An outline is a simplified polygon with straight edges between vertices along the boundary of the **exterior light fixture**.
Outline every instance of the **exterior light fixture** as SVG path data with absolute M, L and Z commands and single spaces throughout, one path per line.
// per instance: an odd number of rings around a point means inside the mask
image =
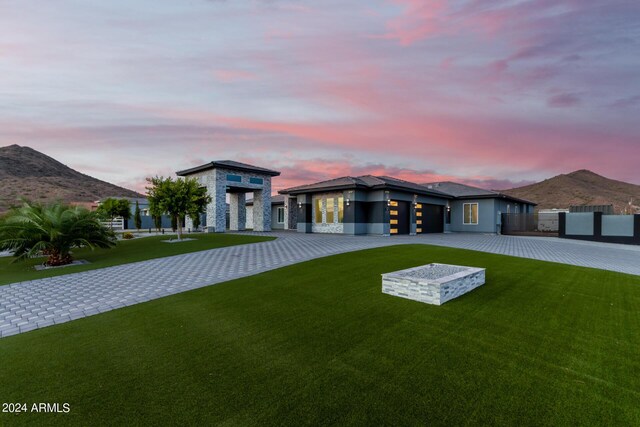
M 417 208 L 418 203 L 417 198 L 418 198 L 417 194 L 414 194 L 413 199 L 413 203 L 414 209 Z
M 298 202 L 298 208 L 302 208 L 302 202 Z
M 349 206 L 350 204 L 350 198 L 347 197 L 346 200 L 346 206 Z

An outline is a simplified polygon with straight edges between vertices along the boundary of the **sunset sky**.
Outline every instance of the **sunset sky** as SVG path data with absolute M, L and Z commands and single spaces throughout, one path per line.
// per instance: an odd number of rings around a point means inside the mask
M 274 189 L 345 175 L 384 174 L 415 181 L 455 180 L 500 190 L 584 168 L 612 178 L 640 184 L 640 0 L 365 0 L 281 1 L 131 0 L 0 0 L 0 145 L 20 144 L 37 149 L 80 171 L 140 191 L 147 176 L 164 175 L 215 159 L 232 159 L 282 171 Z

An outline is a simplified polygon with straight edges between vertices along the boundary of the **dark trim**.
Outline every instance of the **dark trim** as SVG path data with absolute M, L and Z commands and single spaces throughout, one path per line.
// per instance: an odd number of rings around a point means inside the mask
M 602 212 L 594 212 L 593 215 L 593 234 L 594 238 L 598 238 L 602 237 Z
M 279 194 L 288 195 L 311 194 L 328 192 L 333 191 L 351 190 L 360 189 L 370 189 L 370 187 L 365 186 L 358 184 L 346 184 L 342 185 L 334 185 L 323 187 L 306 188 L 296 189 L 287 189 L 278 191 Z
M 422 189 L 389 184 L 385 184 L 370 186 L 352 183 L 354 184 L 330 185 L 322 187 L 307 187 L 296 189 L 287 189 L 279 191 L 279 194 L 289 194 L 289 195 L 322 193 L 327 192 L 363 189 L 367 191 L 388 190 L 392 190 L 401 191 L 412 195 L 417 194 L 446 199 L 454 199 L 454 197 L 443 193 L 426 189 Z
M 180 171 L 175 173 L 179 176 L 187 176 L 199 172 L 218 168 L 221 169 L 233 170 L 261 175 L 266 175 L 274 177 L 280 175 L 280 172 L 272 170 L 260 168 L 256 168 L 237 166 L 232 166 L 227 164 L 216 162 L 214 161 L 203 165 Z

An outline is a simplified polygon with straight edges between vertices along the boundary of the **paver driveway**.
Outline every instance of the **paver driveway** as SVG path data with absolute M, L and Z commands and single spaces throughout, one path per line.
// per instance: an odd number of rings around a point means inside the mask
M 640 275 L 640 247 L 615 245 L 546 238 L 534 238 L 469 234 L 443 234 L 406 237 L 398 236 L 386 237 L 324 235 L 307 235 L 291 232 L 269 233 L 279 238 L 274 241 L 222 248 L 117 266 L 14 284 L 0 287 L 0 337 L 4 337 L 189 290 L 246 276 L 324 256 L 370 248 L 409 243 L 440 245 L 611 270 Z

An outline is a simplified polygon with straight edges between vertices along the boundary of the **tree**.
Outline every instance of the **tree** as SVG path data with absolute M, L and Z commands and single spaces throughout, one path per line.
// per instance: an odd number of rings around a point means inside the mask
M 46 265 L 55 266 L 68 264 L 72 262 L 71 249 L 76 247 L 103 248 L 109 248 L 115 246 L 116 242 L 115 234 L 101 224 L 99 216 L 95 213 L 81 207 L 76 207 L 60 203 L 45 205 L 24 201 L 22 206 L 12 208 L 9 213 L 0 219 L 0 251 L 12 251 L 17 260 L 24 260 L 42 255 L 47 255 Z
M 131 215 L 130 208 L 130 203 L 128 199 L 123 199 L 107 198 L 98 206 L 97 211 L 100 216 L 109 221 L 110 227 L 113 230 L 113 220 L 118 217 L 122 217 L 125 221 L 129 219 Z
M 191 216 L 202 213 L 211 201 L 211 197 L 207 195 L 207 191 L 205 187 L 201 187 L 197 180 L 192 178 L 179 179 L 173 180 L 172 178 L 156 177 L 147 179 L 150 185 L 147 189 L 150 208 L 167 213 L 177 221 L 177 227 L 178 239 L 181 240 L 182 236 L 182 219 L 187 215 Z
M 192 218 L 192 224 L 194 231 L 198 229 L 199 228 L 201 224 L 200 219 L 200 213 L 198 213 L 189 216 Z
M 139 207 L 139 203 L 140 202 L 136 201 L 136 204 L 134 216 L 134 221 L 136 229 L 140 230 L 142 226 L 142 221 L 141 212 Z
M 153 219 L 155 228 L 158 232 L 161 230 L 162 226 L 162 216 L 163 212 L 156 206 L 149 206 L 149 212 Z

